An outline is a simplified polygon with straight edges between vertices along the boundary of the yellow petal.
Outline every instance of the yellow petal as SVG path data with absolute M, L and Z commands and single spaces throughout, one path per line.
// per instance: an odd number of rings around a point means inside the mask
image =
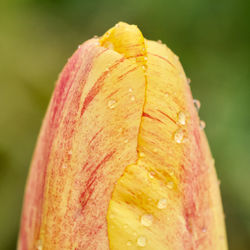
M 199 127 L 199 119 L 194 106 L 187 79 L 177 56 L 164 45 L 156 42 L 145 40 L 145 44 L 147 57 L 146 86 L 145 100 L 138 138 L 138 159 L 136 163 L 128 166 L 115 187 L 109 207 L 108 216 L 108 228 L 110 245 L 111 249 L 158 249 L 227 249 L 226 242 L 224 220 L 217 180 L 212 160 L 203 131 Z M 144 220 L 149 215 L 151 219 L 150 223 Z

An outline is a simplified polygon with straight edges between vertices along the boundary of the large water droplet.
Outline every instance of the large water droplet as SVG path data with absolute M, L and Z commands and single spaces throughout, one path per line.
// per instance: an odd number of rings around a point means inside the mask
M 135 101 L 135 96 L 133 96 L 135 95 L 131 96 L 130 100 L 131 98 L 131 101 Z
M 183 140 L 184 133 L 182 133 L 184 132 L 180 129 L 176 131 L 174 135 L 174 139 L 177 143 L 181 143 Z
M 129 88 L 129 92 L 133 92 L 133 89 L 131 88 Z
M 150 214 L 143 214 L 145 215 L 141 216 L 141 220 L 140 220 L 142 225 L 148 227 L 152 225 L 153 221 L 153 216 Z
M 125 138 L 124 143 L 128 143 L 128 139 L 126 139 Z
M 159 209 L 163 209 L 166 208 L 167 204 L 167 200 L 164 198 L 163 198 L 159 200 L 157 204 L 157 206 Z
M 114 109 L 116 105 L 116 101 L 114 100 L 109 100 L 108 102 L 108 106 L 110 109 Z
M 191 79 L 189 78 L 187 78 L 187 84 L 190 84 L 191 83 Z
M 186 121 L 186 117 L 184 113 L 185 112 L 180 111 L 178 114 L 178 123 L 182 125 L 185 125 Z
M 201 120 L 199 124 L 200 128 L 203 130 L 206 126 L 206 125 L 205 121 Z
M 137 241 L 137 245 L 142 247 L 146 246 L 146 241 L 147 241 L 145 236 L 141 236 L 139 237 L 138 237 Z
M 198 112 L 200 109 L 201 104 L 199 100 L 195 99 L 193 101 L 194 105 Z

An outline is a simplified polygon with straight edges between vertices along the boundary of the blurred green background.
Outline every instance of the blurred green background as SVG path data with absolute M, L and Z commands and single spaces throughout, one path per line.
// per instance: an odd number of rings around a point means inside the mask
M 230 249 L 241 250 L 250 248 L 250 117 L 249 113 L 250 103 L 250 87 L 249 54 L 250 37 L 249 33 L 250 17 L 250 0 L 209 0 L 205 1 L 197 0 L 153 0 L 129 0 L 125 1 L 105 0 L 93 0 L 89 1 L 77 0 L 66 1 L 60 0 L 51 1 L 33 0 L 14 1 L 2 0 L 0 4 L 0 250 L 15 249 L 25 181 L 38 132 L 57 77 L 63 66 L 79 44 L 95 35 L 100 35 L 120 20 L 137 24 L 147 38 L 155 40 L 161 39 L 165 43 L 180 57 L 187 75 L 192 79 L 191 85 L 194 97 L 200 99 L 202 104 L 200 112 L 201 119 L 206 120 L 206 131 L 216 163 L 218 175 L 220 180 Z

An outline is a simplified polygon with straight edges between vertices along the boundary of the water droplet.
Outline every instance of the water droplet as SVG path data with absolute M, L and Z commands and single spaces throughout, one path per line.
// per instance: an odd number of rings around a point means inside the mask
M 38 240 L 36 243 L 36 250 L 42 250 L 43 248 L 42 240 Z
M 146 61 L 149 59 L 145 56 L 144 59 Z
M 142 247 L 146 246 L 146 237 L 142 236 L 138 237 L 137 241 L 137 245 Z
M 149 178 L 152 179 L 155 177 L 155 172 L 151 171 L 149 174 Z
M 161 44 L 162 44 L 162 41 L 160 40 L 156 41 Z
M 131 88 L 129 88 L 129 92 L 132 92 L 134 90 Z
M 109 100 L 108 105 L 108 106 L 110 109 L 114 109 L 116 105 L 116 101 L 114 100 Z
M 126 139 L 125 138 L 124 143 L 128 143 L 128 139 Z
M 114 214 L 110 213 L 109 218 L 112 219 L 115 217 Z
M 199 100 L 195 99 L 193 101 L 194 105 L 198 112 L 200 109 L 201 104 Z
M 144 65 L 143 64 L 142 68 L 144 71 L 146 69 Z
M 206 125 L 205 121 L 201 120 L 199 124 L 201 130 L 202 129 L 203 130 L 206 126 Z
M 135 101 L 135 96 L 131 96 L 130 100 L 131 98 L 131 101 Z
M 178 114 L 178 123 L 182 125 L 185 125 L 186 121 L 186 117 L 184 113 L 185 112 L 180 111 Z
M 145 153 L 141 152 L 139 154 L 140 157 L 145 157 Z
M 111 49 L 112 51 L 114 48 L 114 47 L 113 43 L 109 42 L 106 42 L 105 44 L 107 48 Z M 108 36 L 111 34 L 107 34 Z
M 171 181 L 170 180 L 167 184 L 167 186 L 170 190 L 171 189 L 174 187 L 174 183 Z
M 181 143 L 183 139 L 184 134 L 182 130 L 180 129 L 176 131 L 174 135 L 174 139 L 177 143 Z
M 72 150 L 71 150 L 67 152 L 69 153 L 67 154 L 72 155 Z
M 187 78 L 187 84 L 190 84 L 191 83 L 191 79 L 189 78 Z
M 203 231 L 204 233 L 208 231 L 207 230 L 204 226 L 202 229 L 202 233 Z
M 174 171 L 172 170 L 170 170 L 169 173 L 170 176 L 173 176 L 174 175 Z
M 65 165 L 64 163 L 62 166 L 63 169 L 66 169 L 67 167 L 66 163 Z
M 132 246 L 132 245 L 131 241 L 128 241 L 126 245 L 128 246 Z
M 81 45 L 78 45 L 78 49 L 82 48 L 81 47 Z
M 141 216 L 141 220 L 140 221 L 142 225 L 148 227 L 152 225 L 153 221 L 153 216 L 150 214 L 143 214 L 145 215 Z
M 157 206 L 159 209 L 163 209 L 166 208 L 167 204 L 167 200 L 164 198 L 163 198 L 159 200 L 157 204 Z
M 95 34 L 93 38 L 97 39 L 99 37 L 96 35 Z

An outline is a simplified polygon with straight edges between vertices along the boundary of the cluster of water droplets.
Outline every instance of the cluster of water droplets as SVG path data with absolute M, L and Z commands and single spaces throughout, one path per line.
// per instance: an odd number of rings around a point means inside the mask
M 200 101 L 196 99 L 194 99 L 193 102 L 195 107 L 197 111 L 198 112 L 199 112 L 201 105 Z M 199 122 L 199 126 L 202 131 L 206 126 L 206 125 L 205 121 L 201 120 Z

